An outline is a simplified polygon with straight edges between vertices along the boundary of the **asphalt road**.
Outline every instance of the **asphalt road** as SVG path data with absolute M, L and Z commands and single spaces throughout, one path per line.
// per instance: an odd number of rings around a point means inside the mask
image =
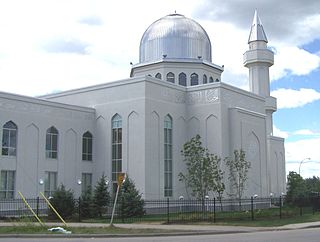
M 147 241 L 158 242 L 168 241 L 183 242 L 195 242 L 199 241 L 204 242 L 268 242 L 276 242 L 280 241 L 287 242 L 320 242 L 320 228 L 313 228 L 311 229 L 288 230 L 284 231 L 277 231 L 257 232 L 247 233 L 211 235 L 183 236 L 161 237 L 145 237 L 123 238 L 0 238 L 0 242 L 36 242 L 40 241 L 49 242 L 97 242 L 143 242 Z

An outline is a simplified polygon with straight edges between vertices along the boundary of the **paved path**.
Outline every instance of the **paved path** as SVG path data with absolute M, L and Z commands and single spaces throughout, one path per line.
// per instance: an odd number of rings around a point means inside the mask
M 173 230 L 195 232 L 201 232 L 224 233 L 249 232 L 261 231 L 284 230 L 293 230 L 298 229 L 309 228 L 320 227 L 320 221 L 314 222 L 295 224 L 291 224 L 277 227 L 260 227 L 238 226 L 211 225 L 206 224 L 202 225 L 201 224 L 191 225 L 186 225 L 174 224 L 166 225 L 158 223 L 151 223 L 145 224 L 141 223 L 125 224 L 115 224 L 116 227 L 126 228 L 133 229 L 154 229 Z M 110 225 L 107 223 L 68 223 L 68 227 L 107 227 Z M 0 222 L 0 226 L 5 226 L 16 225 L 19 223 Z M 46 225 L 54 227 L 61 226 L 62 228 L 63 224 L 61 223 L 46 223 Z

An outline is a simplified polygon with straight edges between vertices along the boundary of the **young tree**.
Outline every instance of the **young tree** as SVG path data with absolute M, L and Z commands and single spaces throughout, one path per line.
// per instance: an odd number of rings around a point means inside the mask
M 231 182 L 231 186 L 235 191 L 236 192 L 230 195 L 235 195 L 239 200 L 240 203 L 242 196 L 245 189 L 246 182 L 248 178 L 248 172 L 251 166 L 250 162 L 246 160 L 245 155 L 245 153 L 241 148 L 240 151 L 236 150 L 234 150 L 234 158 L 232 159 L 228 157 L 224 158 L 226 163 L 229 168 L 230 173 L 229 174 L 229 181 Z
M 218 192 L 219 196 L 221 197 L 225 187 L 223 183 L 223 173 L 219 167 L 220 161 L 221 159 L 216 155 L 209 153 L 208 149 L 204 148 L 200 140 L 202 138 L 198 135 L 189 141 L 185 143 L 181 152 L 187 167 L 187 171 L 185 175 L 181 171 L 178 176 L 180 181 L 184 181 L 188 187 L 192 190 L 192 194 L 203 201 L 204 201 L 206 195 L 210 192 Z
M 98 215 L 100 217 L 107 211 L 107 207 L 109 204 L 110 200 L 110 196 L 107 183 L 107 179 L 105 175 L 103 174 L 95 187 L 93 194 L 93 211 L 94 215 Z
M 80 209 L 81 217 L 86 218 L 90 218 L 92 215 L 92 199 L 93 201 L 92 194 L 92 190 L 90 189 L 85 189 L 85 190 L 82 194 L 80 198 Z
M 120 207 L 121 215 L 124 217 L 134 217 L 141 216 L 145 214 L 144 205 L 144 201 L 135 186 L 134 182 L 128 177 L 127 177 L 124 183 L 123 183 L 119 192 L 118 203 Z
M 66 190 L 64 185 L 62 183 L 52 195 L 52 198 L 49 200 L 52 205 L 63 218 L 66 218 L 71 217 L 75 209 L 75 201 L 73 192 L 69 189 L 70 190 Z M 50 210 L 51 211 L 50 215 L 54 217 L 54 212 Z

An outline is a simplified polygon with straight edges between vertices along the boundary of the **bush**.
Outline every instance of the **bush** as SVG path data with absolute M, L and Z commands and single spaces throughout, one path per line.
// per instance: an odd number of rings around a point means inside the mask
M 75 201 L 73 192 L 70 190 L 66 190 L 64 185 L 62 183 L 52 195 L 52 197 L 50 200 L 50 202 L 55 209 L 59 213 L 62 218 L 67 218 L 71 217 L 75 209 Z M 55 216 L 55 214 L 51 209 L 49 215 L 54 216 Z

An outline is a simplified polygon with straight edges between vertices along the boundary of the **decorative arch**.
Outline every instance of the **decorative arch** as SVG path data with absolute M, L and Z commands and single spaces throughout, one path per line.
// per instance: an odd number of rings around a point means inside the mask
M 187 77 L 185 73 L 183 72 L 182 71 L 179 75 L 179 85 L 183 86 L 187 86 Z
M 190 76 L 190 85 L 193 86 L 200 84 L 199 83 L 199 79 L 198 74 L 194 73 L 193 72 Z
M 168 74 L 167 72 L 166 81 L 173 83 L 175 82 L 175 77 L 174 73 L 170 72 Z
M 173 122 L 172 118 L 168 113 L 164 118 L 164 196 L 167 197 L 172 197 L 173 195 L 173 147 L 172 149 L 173 143 L 172 133 L 173 126 Z
M 208 80 L 207 79 L 207 75 L 204 74 L 203 77 L 203 84 L 207 84 Z
M 261 168 L 261 148 L 260 141 L 258 137 L 254 131 L 252 131 L 248 134 L 247 139 L 247 148 L 245 149 L 246 153 L 246 158 L 251 164 L 248 175 L 249 177 L 248 184 L 248 190 L 253 194 L 262 194 L 262 178 L 263 176 Z
M 160 79 L 162 79 L 162 77 L 161 73 L 157 73 L 155 76 L 155 78 Z
M 5 156 L 16 156 L 17 150 L 17 135 L 18 127 L 13 121 L 9 121 L 5 123 L 2 128 L 2 155 Z
M 52 126 L 46 130 L 46 158 L 57 159 L 58 157 L 58 139 L 59 133 L 57 129 L 53 126 Z
M 111 172 L 112 170 L 112 190 L 113 194 L 115 194 L 117 189 L 117 179 L 118 175 L 122 172 L 122 117 L 117 113 L 112 117 L 111 121 L 112 137 L 111 151 L 112 157 Z
M 82 160 L 87 161 L 92 161 L 93 147 L 93 136 L 91 132 L 90 131 L 86 131 L 82 136 Z

